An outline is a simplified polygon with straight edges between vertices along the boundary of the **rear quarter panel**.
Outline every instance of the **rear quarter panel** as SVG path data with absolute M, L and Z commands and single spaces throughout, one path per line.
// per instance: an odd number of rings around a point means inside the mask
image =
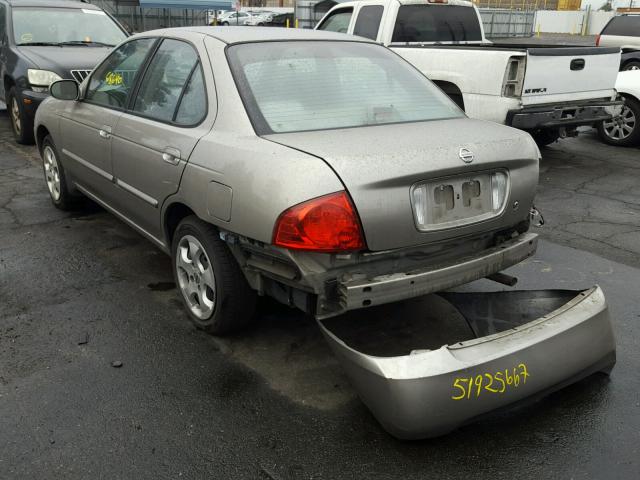
M 179 191 L 165 202 L 164 209 L 175 202 L 185 203 L 200 217 L 226 230 L 267 243 L 271 242 L 275 223 L 279 215 L 290 207 L 309 199 L 345 189 L 343 185 L 328 165 L 321 159 L 258 137 L 253 129 L 228 66 L 223 43 L 208 36 L 205 43 L 214 72 L 218 103 L 218 112 L 213 129 L 199 141 L 191 156 L 183 174 Z M 212 207 L 212 200 L 222 189 L 210 187 L 215 182 L 229 193 L 230 213 L 229 221 L 219 218 Z

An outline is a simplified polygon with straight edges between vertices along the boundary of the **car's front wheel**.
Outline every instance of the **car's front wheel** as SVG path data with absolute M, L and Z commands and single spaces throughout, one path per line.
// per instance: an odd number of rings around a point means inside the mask
M 190 318 L 195 326 L 212 334 L 220 335 L 242 328 L 250 322 L 255 311 L 256 294 L 248 284 L 235 259 L 225 243 L 219 237 L 218 231 L 211 225 L 194 216 L 189 216 L 179 224 L 174 235 L 172 245 L 172 254 L 174 278 Z
M 60 161 L 57 150 L 51 136 L 47 135 L 42 142 L 42 150 L 41 154 L 45 179 L 52 203 L 56 207 L 62 210 L 72 210 L 78 207 L 80 198 L 69 191 L 67 187 L 65 171 Z
M 17 142 L 21 144 L 33 144 L 34 142 L 33 120 L 28 116 L 14 86 L 7 93 L 7 108 L 9 113 L 14 136 Z
M 637 99 L 630 97 L 626 97 L 624 106 L 620 115 L 607 121 L 598 123 L 597 128 L 600 138 L 606 143 L 617 146 L 634 146 L 640 144 L 640 126 L 637 124 L 640 120 L 640 103 Z

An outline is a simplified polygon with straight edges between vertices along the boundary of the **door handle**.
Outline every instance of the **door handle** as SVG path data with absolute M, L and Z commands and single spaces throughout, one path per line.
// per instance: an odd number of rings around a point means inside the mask
M 99 130 L 99 134 L 101 138 L 107 139 L 111 138 L 111 127 L 106 125 L 103 125 L 101 129 Z
M 176 149 L 168 147 L 165 150 L 162 154 L 162 160 L 172 165 L 178 165 L 180 161 L 180 151 Z

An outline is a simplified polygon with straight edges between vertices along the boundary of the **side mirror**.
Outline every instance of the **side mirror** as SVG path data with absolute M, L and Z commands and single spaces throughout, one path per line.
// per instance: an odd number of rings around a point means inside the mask
M 50 86 L 50 93 L 54 98 L 62 100 L 77 100 L 79 97 L 79 86 L 75 80 L 58 80 L 60 81 L 53 82 Z

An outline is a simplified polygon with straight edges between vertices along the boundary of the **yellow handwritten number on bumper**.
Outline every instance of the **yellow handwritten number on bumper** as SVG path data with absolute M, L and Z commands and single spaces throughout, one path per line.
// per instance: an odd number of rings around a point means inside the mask
M 521 362 L 518 366 L 493 373 L 482 373 L 465 378 L 458 377 L 454 379 L 453 385 L 454 393 L 451 397 L 454 400 L 459 400 L 477 398 L 483 393 L 487 392 L 490 394 L 503 394 L 509 389 L 513 389 L 525 384 L 530 375 L 528 371 L 527 366 Z

